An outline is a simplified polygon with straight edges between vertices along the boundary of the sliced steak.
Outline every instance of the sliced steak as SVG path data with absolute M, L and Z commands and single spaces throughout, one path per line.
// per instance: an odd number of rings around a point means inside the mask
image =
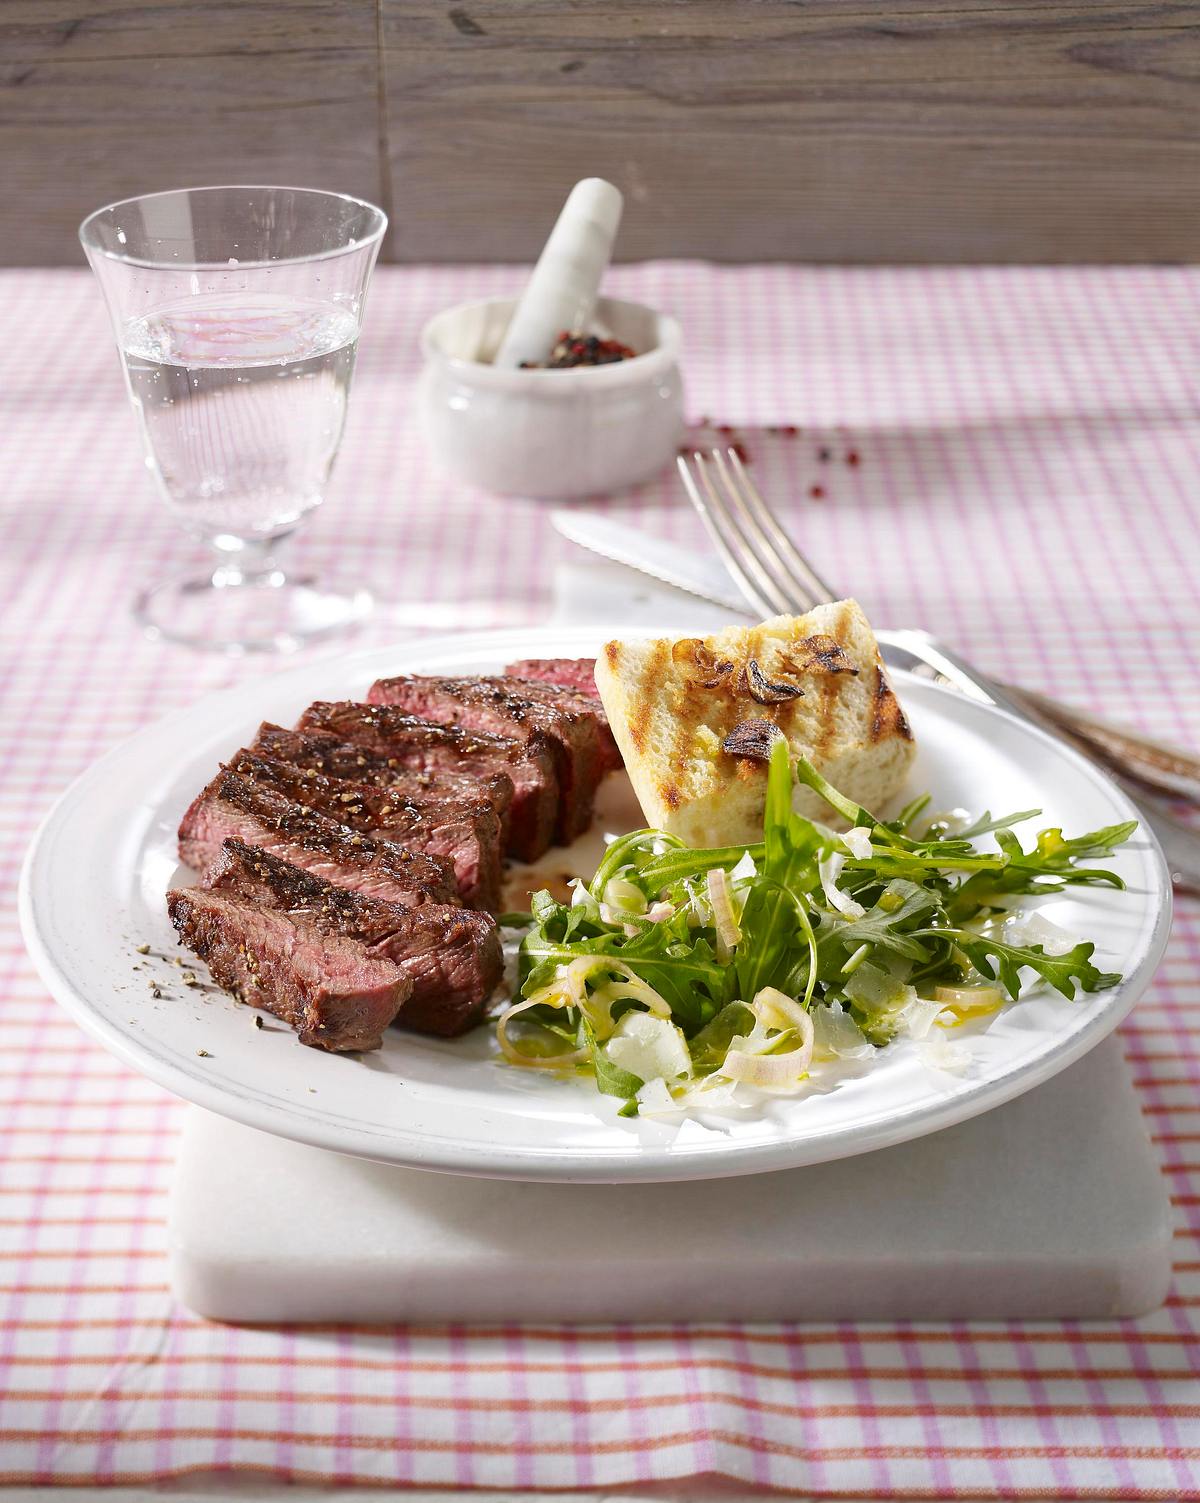
M 569 685 L 552 683 L 542 679 L 519 679 L 522 692 L 548 706 L 553 706 L 577 714 L 594 717 L 600 742 L 603 772 L 623 767 L 623 760 L 609 724 L 607 716 L 594 685 L 590 694 Z M 595 660 L 578 660 L 593 665 Z
M 384 1031 L 411 995 L 413 981 L 396 962 L 322 923 L 320 917 L 268 908 L 235 893 L 193 888 L 168 892 L 168 913 L 183 943 L 205 963 L 217 984 L 253 1006 L 264 1008 L 295 1028 L 303 1044 L 332 1051 L 377 1049 Z
M 305 711 L 297 728 L 307 735 L 324 735 L 350 742 L 403 767 L 422 772 L 459 772 L 487 778 L 497 773 L 508 774 L 515 791 L 509 817 L 508 852 L 529 862 L 543 854 L 553 840 L 558 791 L 553 746 L 540 732 L 523 739 L 469 731 L 461 727 L 416 718 L 392 706 L 339 702 L 316 702 Z
M 388 757 L 364 745 L 349 744 L 335 735 L 305 734 L 263 722 L 249 750 L 253 753 L 321 773 L 328 777 L 395 791 L 416 799 L 431 798 L 490 804 L 499 817 L 504 835 L 514 794 L 513 782 L 507 772 L 458 771 L 448 768 L 414 768 L 402 765 L 396 757 Z
M 208 879 L 212 889 L 321 924 L 323 931 L 362 943 L 369 955 L 393 961 L 411 981 L 413 990 L 396 1021 L 421 1032 L 449 1036 L 462 1032 L 478 1020 L 504 969 L 498 930 L 490 916 L 476 911 L 433 904 L 409 909 L 336 886 L 269 853 L 229 839 Z
M 600 722 L 594 702 L 554 686 L 500 677 L 442 677 L 408 676 L 378 680 L 367 696 L 372 704 L 395 706 L 414 715 L 480 733 L 505 736 L 520 742 L 545 737 L 553 751 L 559 790 L 555 837 L 565 845 L 591 825 L 595 792 L 607 766 L 603 742 L 609 731 Z
M 601 724 L 606 770 L 615 770 L 623 767 L 623 760 L 607 719 L 595 681 L 595 658 L 579 658 L 575 659 L 538 659 L 520 660 L 506 668 L 506 675 L 522 679 L 527 683 L 544 684 L 579 697 L 592 709 Z
M 428 902 L 442 904 L 459 902 L 453 869 L 448 861 L 409 850 L 393 841 L 360 833 L 253 780 L 224 769 L 196 797 L 184 816 L 179 829 L 180 860 L 202 872 L 216 859 L 226 838 L 236 838 L 270 852 L 331 882 L 408 907 Z
M 599 699 L 595 678 L 595 658 L 590 658 L 534 659 L 521 660 L 506 666 L 505 675 L 563 686 L 594 699 Z
M 359 832 L 382 832 L 386 838 L 407 848 L 450 862 L 459 895 L 466 906 L 495 910 L 499 901 L 501 863 L 500 822 L 494 808 L 485 801 L 433 797 L 413 798 L 397 788 L 379 788 L 363 783 L 329 777 L 313 768 L 303 768 L 244 750 L 229 760 L 230 772 Z

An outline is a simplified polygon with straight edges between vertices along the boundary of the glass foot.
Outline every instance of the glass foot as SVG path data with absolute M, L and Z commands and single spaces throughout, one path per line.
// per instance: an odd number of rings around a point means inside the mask
M 374 605 L 369 590 L 305 574 L 290 574 L 274 566 L 248 571 L 226 563 L 212 572 L 183 575 L 141 593 L 134 603 L 134 614 L 148 635 L 195 648 L 237 655 L 252 652 L 291 652 L 309 642 L 347 629 L 367 618 Z

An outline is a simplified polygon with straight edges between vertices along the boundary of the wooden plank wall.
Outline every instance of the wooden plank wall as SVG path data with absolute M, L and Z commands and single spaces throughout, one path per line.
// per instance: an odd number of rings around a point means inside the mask
M 1073 0 L 461 0 L 6 0 L 0 8 L 0 159 L 4 166 L 0 258 L 5 265 L 76 262 L 75 224 L 91 206 L 132 192 L 213 181 L 282 181 L 340 188 L 382 201 L 394 218 L 387 254 L 396 260 L 525 260 L 535 253 L 566 188 L 581 174 L 609 175 L 628 195 L 622 255 L 859 262 L 1200 260 L 1200 7 L 1193 1 Z

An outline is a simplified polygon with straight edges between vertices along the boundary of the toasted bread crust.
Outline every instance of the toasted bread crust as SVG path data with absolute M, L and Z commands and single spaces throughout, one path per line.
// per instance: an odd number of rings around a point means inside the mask
M 759 837 L 766 772 L 761 761 L 724 752 L 721 745 L 737 725 L 756 719 L 776 725 L 794 746 L 851 796 L 881 806 L 901 785 L 914 753 L 911 729 L 887 679 L 870 626 L 855 601 L 824 605 L 802 617 L 777 617 L 750 628 L 731 627 L 710 637 L 607 643 L 595 665 L 598 688 L 647 820 L 695 845 L 749 842 Z M 796 804 L 807 813 L 828 815 L 814 795 L 799 791 Z

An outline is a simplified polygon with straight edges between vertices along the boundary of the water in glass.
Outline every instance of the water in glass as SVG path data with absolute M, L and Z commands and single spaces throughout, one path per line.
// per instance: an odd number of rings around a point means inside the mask
M 151 468 L 169 500 L 191 528 L 219 547 L 238 548 L 243 539 L 280 537 L 321 500 L 342 433 L 359 332 L 355 313 L 338 305 L 293 296 L 240 292 L 199 296 L 126 323 L 120 342 Z

